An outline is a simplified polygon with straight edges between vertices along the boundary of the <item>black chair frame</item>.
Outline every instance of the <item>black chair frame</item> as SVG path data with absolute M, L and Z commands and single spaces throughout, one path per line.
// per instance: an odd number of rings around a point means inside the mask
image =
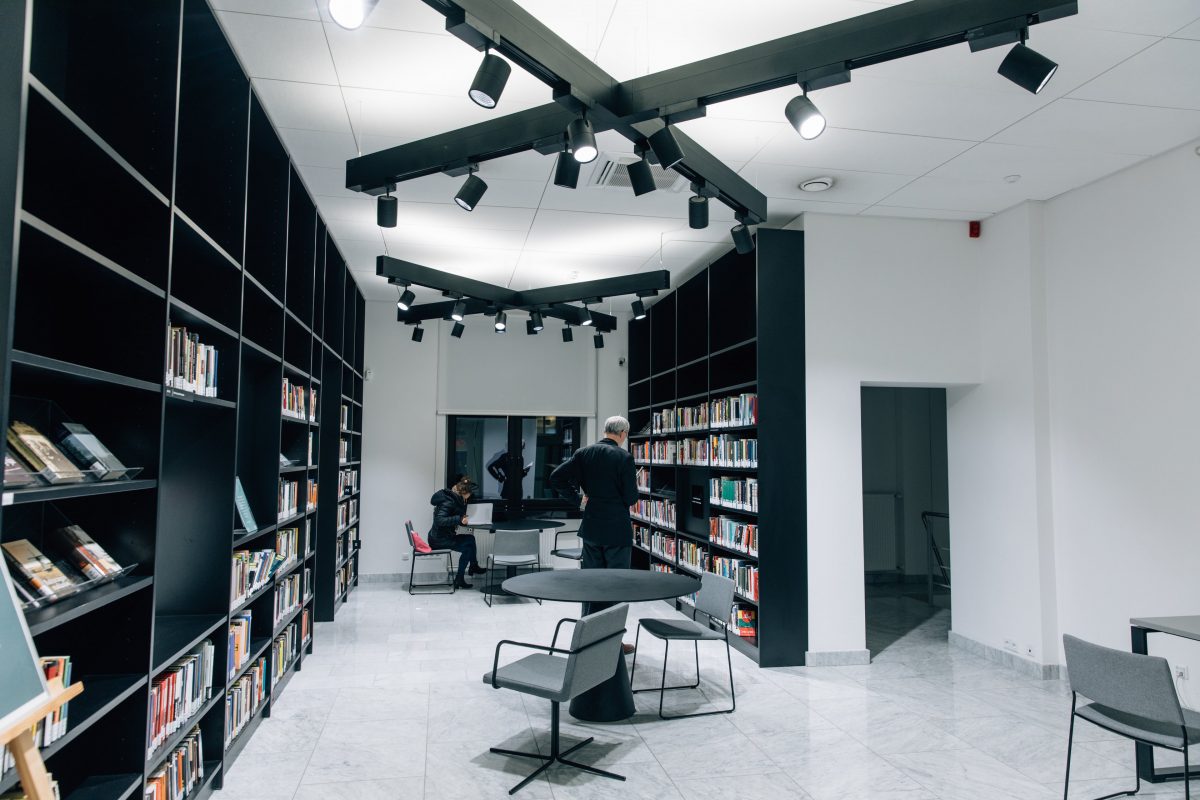
M 455 593 L 454 579 L 453 550 L 447 548 L 433 549 L 427 552 L 421 552 L 416 549 L 413 536 L 414 531 L 411 527 L 411 523 L 406 523 L 406 532 L 409 537 L 410 544 L 413 548 L 410 566 L 410 577 L 408 594 L 415 595 L 414 588 L 430 588 L 434 590 L 421 592 L 421 594 L 451 594 Z M 446 579 L 442 581 L 425 582 L 420 584 L 415 583 L 415 567 L 419 558 L 438 557 L 446 557 Z M 437 591 L 436 587 L 446 587 Z
M 658 715 L 663 720 L 733 713 L 736 709 L 736 695 L 734 685 L 728 627 L 724 622 L 699 609 L 694 609 L 695 613 L 704 615 L 706 623 L 711 630 L 714 624 L 719 625 L 723 633 L 726 651 L 731 699 L 731 706 L 727 709 L 716 709 L 685 714 L 669 715 L 664 713 L 664 704 L 665 692 L 669 690 L 696 689 L 700 686 L 700 670 L 698 654 L 699 639 L 693 639 L 696 671 L 696 682 L 668 687 L 666 681 L 670 639 L 664 639 L 664 651 L 662 677 L 660 687 L 648 687 L 640 689 L 632 689 L 632 693 L 653 692 L 660 692 Z M 632 686 L 636 669 L 637 655 L 640 651 L 639 644 L 643 621 L 639 620 L 638 632 L 635 636 L 634 655 L 629 677 Z

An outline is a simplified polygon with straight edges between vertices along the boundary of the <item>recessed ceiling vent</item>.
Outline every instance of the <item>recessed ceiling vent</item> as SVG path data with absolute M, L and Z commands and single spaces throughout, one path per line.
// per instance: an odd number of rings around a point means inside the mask
M 626 154 L 615 154 L 601 153 L 597 160 L 588 186 L 598 188 L 615 188 L 631 192 L 632 187 L 628 171 L 628 165 L 636 161 L 636 157 Z M 656 188 L 663 191 L 679 192 L 688 185 L 687 179 L 672 170 L 663 170 L 659 164 L 651 163 L 650 168 Z

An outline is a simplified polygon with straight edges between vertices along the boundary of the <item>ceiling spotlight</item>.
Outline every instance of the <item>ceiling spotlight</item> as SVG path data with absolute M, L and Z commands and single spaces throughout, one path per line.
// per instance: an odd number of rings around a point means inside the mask
M 401 294 L 396 305 L 401 311 L 408 311 L 415 299 L 415 294 L 410 289 L 406 288 Z
M 380 227 L 393 228 L 397 226 L 398 210 L 398 204 L 397 199 L 389 194 L 377 198 L 377 225 Z
M 833 177 L 823 176 L 822 177 L 812 178 L 801 182 L 798 186 L 802 191 L 812 193 L 826 191 L 834 185 L 835 181 Z
M 597 332 L 593 337 L 594 347 L 596 349 L 603 349 L 604 345 L 604 338 L 602 333 Z
M 576 188 L 578 181 L 580 169 L 580 162 L 568 151 L 560 153 L 557 157 L 554 180 L 556 186 L 572 189 Z
M 586 326 L 592 326 L 594 322 L 590 309 L 589 310 L 586 305 L 583 308 L 583 318 L 579 325 Z
M 754 247 L 754 241 L 748 228 L 744 223 L 739 223 L 732 227 L 730 233 L 737 253 L 742 254 L 747 254 L 753 251 Z
M 412 337 L 412 341 L 418 343 L 422 341 L 424 333 L 424 329 L 418 324 L 413 330 Z
M 511 67 L 507 61 L 486 51 L 485 55 L 474 77 L 469 92 L 470 99 L 480 106 L 489 109 L 493 108 L 497 105 L 511 72 Z
M 580 163 L 589 163 L 597 157 L 598 151 L 592 125 L 585 117 L 579 117 L 572 121 L 567 128 L 567 134 L 568 148 L 573 154 L 575 160 Z
M 708 198 L 700 195 L 694 195 L 689 198 L 688 207 L 689 226 L 693 229 L 703 229 L 707 227 L 709 219 L 708 206 Z
M 650 136 L 648 140 L 650 147 L 663 170 L 669 169 L 682 160 L 685 155 L 677 141 L 669 125 L 667 125 Z
M 1058 69 L 1059 65 L 1020 42 L 1011 49 L 999 66 L 998 73 L 1019 86 L 1034 94 L 1038 94 L 1048 83 Z
M 568 343 L 573 342 L 573 332 L 569 324 L 565 324 L 562 330 L 562 338 L 563 342 Z
M 456 322 L 451 331 L 451 336 L 455 338 L 461 338 L 465 329 L 465 325 L 460 322 Z
M 542 316 L 540 312 L 535 309 L 531 314 L 530 322 L 531 326 L 534 331 L 541 331 L 544 327 Z
M 454 305 L 451 312 L 451 318 L 457 322 L 461 322 L 464 318 L 466 311 L 466 302 L 460 298 Z
M 526 329 L 527 335 L 537 335 L 541 328 L 535 328 L 532 319 L 528 319 L 530 320 L 526 320 Z
M 487 183 L 471 172 L 454 198 L 455 203 L 468 212 L 474 209 L 488 188 Z
M 376 5 L 379 0 L 328 0 L 328 11 L 334 22 L 345 29 L 352 30 L 360 27 Z
M 808 140 L 816 139 L 826 128 L 826 119 L 807 96 L 805 92 L 791 100 L 785 108 L 785 115 L 787 119 L 803 139 Z
M 633 319 L 638 320 L 646 318 L 647 314 L 643 301 L 640 298 L 632 302 Z
M 507 329 L 506 318 L 506 314 L 502 311 L 498 311 L 495 318 L 494 326 L 496 331 L 503 331 Z
M 635 197 L 654 191 L 657 189 L 649 163 L 642 156 L 639 160 L 627 165 L 627 172 Z

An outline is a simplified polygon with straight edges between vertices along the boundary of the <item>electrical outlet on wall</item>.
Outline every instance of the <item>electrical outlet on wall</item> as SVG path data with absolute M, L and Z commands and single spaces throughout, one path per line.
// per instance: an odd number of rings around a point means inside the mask
M 402 553 L 401 557 L 401 561 L 403 562 L 407 562 L 409 561 L 411 557 L 411 553 Z
M 1014 652 L 1018 652 L 1018 648 L 1015 640 L 1005 639 L 1003 644 L 1004 649 Z
M 1029 658 L 1034 658 L 1034 647 L 1027 645 L 1023 649 L 1024 655 Z
M 1177 665 L 1173 667 L 1173 673 L 1176 679 L 1185 681 L 1189 679 L 1189 671 L 1187 666 L 1181 665 Z

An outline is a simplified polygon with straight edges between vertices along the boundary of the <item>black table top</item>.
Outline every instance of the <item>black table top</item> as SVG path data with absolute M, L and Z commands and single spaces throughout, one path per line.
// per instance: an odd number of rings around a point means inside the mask
M 502 587 L 512 595 L 555 601 L 586 602 L 634 602 L 673 598 L 699 591 L 701 581 L 690 576 L 645 570 L 623 569 L 568 569 L 543 571 L 510 578 L 503 582 Z
M 529 530 L 547 530 L 562 527 L 565 523 L 561 520 L 539 519 L 522 519 L 501 521 L 485 524 L 470 524 L 462 526 L 479 530 L 486 530 L 491 532 L 502 531 Z

